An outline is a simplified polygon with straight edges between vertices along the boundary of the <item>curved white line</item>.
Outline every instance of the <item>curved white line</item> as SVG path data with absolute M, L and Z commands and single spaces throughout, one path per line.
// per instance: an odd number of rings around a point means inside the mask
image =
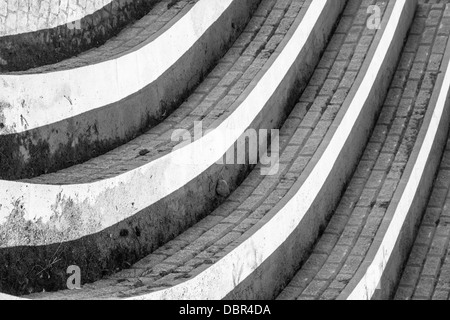
M 366 300 L 371 299 L 376 289 L 380 282 L 387 263 L 390 258 L 407 215 L 414 199 L 415 195 L 418 191 L 419 184 L 434 142 L 450 89 L 450 63 L 447 68 L 437 103 L 435 108 L 418 156 L 411 174 L 392 219 L 374 258 L 363 277 L 356 286 L 347 299 L 350 300 Z
M 313 203 L 332 170 L 335 162 L 349 136 L 354 124 L 367 100 L 372 87 L 384 60 L 379 57 L 385 57 L 392 41 L 407 0 L 397 0 L 390 19 L 365 76 L 342 121 L 324 153 L 300 189 L 272 219 L 266 223 L 262 227 L 230 253 L 213 265 L 192 279 L 170 288 L 129 299 L 222 299 L 253 272 L 282 245 L 301 222 Z M 322 9 L 326 1 L 319 0 L 314 2 L 315 6 L 311 5 L 308 14 L 315 15 L 320 14 L 319 5 Z
M 94 0 L 88 1 L 88 5 L 84 7 L 77 3 L 77 0 L 67 0 L 65 7 L 59 6 L 56 11 L 49 5 L 47 12 L 43 12 L 43 8 L 39 1 L 36 0 L 38 8 L 36 11 L 32 9 L 36 4 L 26 2 L 24 3 L 28 6 L 24 7 L 22 2 L 15 0 L 5 0 L 0 6 L 0 15 L 5 16 L 5 28 L 0 32 L 0 36 L 7 36 L 53 28 L 79 20 L 89 15 L 94 13 L 114 1 L 112 0 Z M 36 19 L 38 18 L 35 14 L 39 15 L 40 20 L 45 19 L 46 23 L 42 24 Z M 50 14 L 53 15 L 58 14 L 57 20 L 50 18 Z M 14 10 L 14 5 L 8 5 L 9 2 L 16 2 L 16 7 Z M 7 7 L 11 7 L 12 8 L 9 12 Z M 60 12 L 62 12 L 68 15 L 66 16 Z
M 0 301 L 4 300 L 5 301 L 12 300 L 10 301 L 15 300 L 29 300 L 31 299 L 27 299 L 15 296 L 5 294 L 1 293 L 0 294 Z
M 169 29 L 151 42 L 139 49 L 133 52 L 114 59 L 78 68 L 38 74 L 0 75 L 0 118 L 5 128 L 0 130 L 0 134 L 23 132 L 67 119 L 121 100 L 139 91 L 156 80 L 186 53 L 235 0 L 200 0 Z
M 296 195 L 268 222 L 264 225 L 254 234 L 222 259 L 192 279 L 170 288 L 130 299 L 220 299 L 224 297 L 239 283 L 249 275 L 283 243 L 301 221 L 313 202 L 331 170 L 335 161 L 351 131 L 352 125 L 356 120 L 367 98 L 378 71 L 381 67 L 380 59 L 373 59 L 367 72 L 350 106 L 324 154 Z M 406 0 L 397 0 L 393 12 L 374 56 L 378 57 L 386 55 Z M 293 38 L 298 40 L 289 42 L 288 46 L 295 46 L 298 41 L 306 41 L 306 36 L 303 32 L 308 25 L 304 26 L 305 19 L 312 20 L 317 19 L 328 0 L 314 0 Z
M 91 226 L 89 234 L 103 230 L 133 215 L 184 186 L 190 181 L 197 177 L 223 156 L 239 137 L 251 124 L 271 97 L 304 47 L 327 0 L 314 0 L 293 36 L 274 62 L 253 88 L 247 88 L 248 94 L 231 115 L 220 123 L 215 129 L 200 139 L 180 149 L 176 150 L 145 165 L 115 177 L 87 184 L 67 185 L 43 185 L 9 181 L 0 181 L 0 214 L 0 224 L 3 224 L 14 211 L 17 202 L 21 202 L 24 212 L 24 217 L 27 221 L 47 223 L 52 216 L 62 217 L 66 209 L 62 200 L 70 201 L 73 205 L 81 208 L 80 218 L 85 226 Z M 218 141 L 224 142 L 218 148 Z M 74 240 L 68 236 L 65 241 Z M 184 163 L 179 159 L 188 159 Z M 199 150 L 204 151 L 198 155 Z

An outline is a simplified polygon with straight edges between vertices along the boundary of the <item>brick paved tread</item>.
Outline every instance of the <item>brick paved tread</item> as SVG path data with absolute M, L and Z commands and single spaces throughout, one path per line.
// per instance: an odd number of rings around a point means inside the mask
M 85 210 L 77 205 L 85 206 L 91 200 L 75 203 L 72 199 L 81 194 L 80 198 L 85 196 L 85 192 L 79 192 L 81 188 L 90 188 L 91 184 L 82 184 L 73 177 L 62 177 L 68 170 L 28 180 L 34 183 L 12 184 L 11 188 L 5 187 L 12 196 L 21 194 L 20 190 L 14 190 L 15 186 L 27 188 L 36 188 L 36 194 L 45 190 L 47 186 L 40 184 L 35 184 L 40 178 L 60 176 L 71 185 L 67 187 L 68 192 L 76 191 L 74 196 L 63 196 L 59 193 L 55 194 L 57 202 L 69 200 L 67 204 L 75 209 L 69 209 L 65 204 L 61 206 L 63 211 L 59 221 L 65 220 L 62 216 L 69 214 L 68 219 L 74 219 L 74 211 L 83 216 L 78 221 L 84 220 L 101 219 L 101 221 L 84 226 L 78 227 L 76 232 L 71 229 L 70 233 L 47 236 L 59 231 L 53 229 L 53 220 L 44 227 L 52 230 L 41 238 L 24 236 L 30 231 L 19 232 L 20 238 L 1 239 L 8 246 L 16 246 L 18 241 L 23 241 L 30 245 L 43 244 L 42 257 L 57 249 L 65 252 L 64 256 L 68 263 L 72 258 L 80 260 L 78 265 L 83 266 L 83 270 L 89 269 L 88 277 L 94 281 L 103 275 L 125 267 L 126 261 L 136 261 L 137 256 L 141 257 L 150 252 L 174 237 L 204 216 L 220 202 L 214 188 L 211 194 L 211 184 L 215 184 L 216 176 L 222 172 L 223 166 L 214 164 L 212 171 L 207 168 L 192 184 L 201 188 L 206 188 L 204 193 L 188 198 L 192 185 L 188 184 L 180 194 L 176 188 L 171 191 L 163 188 L 161 192 L 157 190 L 159 181 L 149 174 L 147 175 L 151 185 L 150 189 L 155 188 L 155 193 L 135 183 L 119 195 L 106 204 L 112 208 L 105 211 L 103 206 L 97 206 L 94 210 L 100 207 L 104 211 L 93 215 L 91 209 Z M 248 92 L 241 94 L 252 80 L 247 80 L 252 75 L 254 90 L 272 86 L 273 78 L 266 76 L 254 79 L 256 73 L 263 75 L 259 71 L 272 72 L 276 69 L 272 66 L 283 64 L 278 56 L 282 55 L 298 67 L 285 77 L 283 71 L 276 82 L 283 80 L 281 87 L 290 89 L 294 84 L 298 85 L 297 96 L 301 93 L 304 83 L 312 72 L 314 66 L 319 58 L 309 56 L 309 44 L 321 51 L 327 39 L 324 35 L 330 32 L 334 21 L 343 5 L 343 0 L 337 8 L 331 1 L 312 1 L 320 11 L 309 8 L 311 1 L 307 1 L 307 6 L 302 0 L 264 0 L 255 13 L 246 30 L 236 42 L 229 52 L 219 63 L 193 95 L 179 110 L 197 113 L 205 117 L 203 119 L 196 116 L 195 119 L 202 119 L 205 130 L 215 119 L 217 124 L 223 119 L 227 120 L 228 114 L 218 115 L 212 115 L 210 110 L 193 109 L 192 102 L 196 106 L 217 98 L 221 101 L 231 95 L 234 102 L 240 94 L 247 100 Z M 136 148 L 133 152 L 133 159 L 141 158 L 141 162 L 133 162 L 134 167 L 137 163 L 140 167 L 149 161 L 145 156 L 153 151 L 150 146 L 142 144 L 157 141 L 159 145 L 168 140 L 173 129 L 183 128 L 186 123 L 193 125 L 195 117 L 184 114 L 186 121 L 177 122 L 178 127 L 170 127 L 164 131 L 160 130 L 166 122 L 155 128 L 162 132 L 160 139 L 151 134 L 146 134 L 131 143 L 131 148 Z M 286 108 L 291 110 L 295 102 L 287 101 L 282 97 L 272 105 L 272 109 L 265 106 L 265 102 L 257 101 L 257 107 L 262 109 L 261 118 L 274 123 L 261 125 L 273 126 L 279 124 L 286 115 Z M 132 161 L 127 158 L 118 160 L 117 155 L 128 156 L 130 145 L 125 145 L 117 150 L 115 159 L 113 154 L 110 159 L 125 164 Z M 110 192 L 110 183 L 115 181 L 119 182 L 120 188 L 128 188 L 119 179 L 103 179 L 100 185 L 111 195 L 118 192 Z M 310 35 L 305 43 L 291 45 L 290 37 L 302 37 L 303 25 Z M 227 175 L 243 175 L 242 167 L 248 168 L 248 165 L 237 165 L 228 170 Z M 48 187 L 53 191 L 64 189 L 63 182 L 53 180 Z M 30 292 L 41 291 L 28 285 L 27 288 L 10 288 L 11 291 Z M 103 252 L 101 257 L 91 264 L 89 257 L 95 250 Z M 14 259 L 11 250 L 6 249 L 0 252 L 4 260 Z M 114 255 L 122 255 L 123 259 L 117 261 L 107 255 L 108 250 L 114 250 Z M 45 232 L 33 232 L 43 226 L 39 221 L 33 228 L 32 233 L 39 236 Z M 56 278 L 60 278 L 60 272 L 54 271 L 62 266 L 64 262 L 50 271 Z M 20 254 L 33 261 L 30 250 L 26 249 Z M 95 174 L 89 167 L 85 166 L 84 176 Z M 288 45 L 301 53 L 297 55 L 285 49 Z M 231 73 L 237 74 L 238 78 L 230 80 L 225 77 Z M 237 111 L 228 113 L 242 112 L 245 108 L 234 103 Z M 123 175 L 127 179 L 141 172 L 136 170 L 127 175 Z M 277 88 L 275 92 L 268 95 L 278 97 L 282 89 Z M 282 51 L 277 47 L 287 35 L 289 30 L 289 36 L 283 42 Z M 154 198 L 162 194 L 169 195 L 160 201 Z M 333 15 L 333 21 L 324 19 L 327 13 Z M 229 82 L 228 86 L 216 84 L 223 80 Z M 70 251 L 73 245 L 79 248 L 75 253 Z M 133 241 L 135 236 L 142 236 L 138 242 Z M 200 197 L 204 198 L 195 203 L 191 200 Z M 128 192 L 133 188 L 141 188 L 136 192 Z M 122 167 L 120 174 L 129 170 Z M 109 272 L 103 272 L 107 263 Z M 42 216 L 43 209 L 35 212 Z M 21 268 L 26 267 L 28 263 L 21 263 Z M 76 166 L 73 172 L 77 172 L 80 167 Z M 266 64 L 270 57 L 276 58 Z M 129 222 L 136 226 L 137 231 L 131 226 Z M 77 243 L 66 243 L 70 239 Z M 227 91 L 236 90 L 231 94 L 227 94 Z M 304 15 L 308 15 L 308 19 L 303 20 Z M 122 200 L 130 197 L 130 202 Z M 181 181 L 185 184 L 186 178 L 182 178 Z M 86 235 L 88 240 L 79 237 Z M 104 197 L 97 200 L 105 202 Z M 289 70 L 289 66 L 280 68 Z M 124 237 L 121 231 L 127 231 Z M 223 108 L 219 101 L 218 108 Z M 171 126 L 174 121 L 167 121 Z M 56 242 L 61 242 L 61 249 Z M 11 270 L 3 270 L 5 274 Z M 295 21 L 295 27 L 290 27 Z M 310 61 L 305 67 L 305 61 Z M 110 177 L 116 177 L 116 172 Z M 124 220 L 127 213 L 129 218 Z M 252 125 L 245 122 L 245 126 Z M 1 228 L 8 228 L 7 224 Z M 99 228 L 96 232 L 92 228 Z M 211 107 L 216 108 L 213 102 Z M 251 119 L 257 116 L 252 114 Z M 273 114 L 274 109 L 278 114 Z M 144 184 L 150 183 L 143 180 Z M 91 197 L 88 190 L 87 196 Z M 22 205 L 19 210 L 24 210 Z M 298 78 L 299 82 L 293 80 Z M 219 88 L 226 90 L 215 90 Z M 82 256 L 75 256 L 81 253 Z M 258 121 L 255 126 L 259 126 Z M 36 285 L 41 288 L 41 284 Z
M 398 287 L 395 296 L 395 300 L 448 300 L 450 292 L 450 285 L 449 242 L 450 231 L 449 206 L 449 189 L 450 185 L 448 159 L 450 159 L 450 140 L 449 138 L 432 191 L 431 196 L 421 222 L 410 254 L 405 267 Z
M 160 124 L 128 143 L 110 152 L 81 164 L 73 166 L 55 173 L 44 175 L 31 179 L 22 180 L 22 182 L 57 185 L 87 183 L 114 177 L 153 161 L 172 151 L 179 141 L 172 141 L 172 133 L 177 129 L 188 129 L 193 133 L 194 123 L 201 121 L 205 131 L 215 120 L 226 118 L 231 112 L 230 108 L 273 54 L 294 21 L 305 1 L 300 0 L 278 1 L 271 0 L 262 2 L 259 10 L 255 14 L 244 31 L 224 57 L 184 103 L 174 112 Z
M 107 5 L 112 4 L 112 0 L 87 0 L 83 1 L 75 0 L 57 1 L 45 0 L 26 3 L 12 0 L 0 0 L 0 36 L 10 35 L 36 31 L 42 29 L 54 28 L 62 23 L 66 23 L 78 20 L 83 17 L 94 13 Z
M 185 0 L 161 1 L 165 3 L 161 6 L 157 4 L 162 0 L 135 0 L 131 1 L 111 0 L 54 0 L 30 1 L 4 0 L 0 3 L 0 73 L 18 72 L 45 65 L 50 65 L 73 57 L 81 53 L 103 45 L 108 39 L 117 35 L 122 29 L 145 16 L 155 5 L 160 7 L 161 18 L 165 16 L 170 19 L 172 5 L 178 6 L 177 2 L 184 6 L 183 2 L 190 2 Z
M 436 3 L 432 2 L 426 3 L 422 1 L 419 6 L 396 72 L 377 123 L 358 166 L 329 223 L 309 256 L 293 279 L 277 299 L 337 299 L 349 282 L 354 277 L 371 246 L 400 181 L 421 127 L 434 86 L 433 78 L 437 76 L 448 38 L 448 19 L 443 17 L 447 10 L 444 2 Z M 428 232 L 423 230 L 428 237 Z
M 0 94 L 2 102 L 0 113 L 0 178 L 7 180 L 29 178 L 59 170 L 83 162 L 112 150 L 129 141 L 162 121 L 179 106 L 230 47 L 242 31 L 261 0 L 229 0 L 220 5 L 221 0 L 188 1 L 163 1 L 159 3 L 149 15 L 124 32 L 125 47 L 131 50 L 119 55 L 111 48 L 100 48 L 87 53 L 86 62 L 91 64 L 64 70 L 51 66 L 58 72 L 6 74 L 0 75 L 4 90 Z M 161 31 L 148 38 L 147 31 L 152 32 L 153 27 L 160 27 L 159 17 L 165 21 Z M 178 10 L 182 11 L 166 24 L 166 13 L 171 12 L 170 17 Z M 183 10 L 176 3 L 185 3 Z M 113 40 L 121 49 L 120 41 Z M 131 48 L 126 44 L 135 43 Z M 157 21 L 153 20 L 158 12 Z M 146 0 L 148 4 L 155 0 Z M 138 30 L 140 35 L 134 35 Z
M 442 300 L 448 300 L 450 293 L 450 283 L 449 244 L 450 230 L 449 197 L 450 179 L 449 180 L 450 139 L 449 138 L 443 157 L 435 183 L 424 215 L 419 227 L 413 247 L 405 267 L 398 287 L 395 296 L 395 300 L 421 300 L 425 299 Z

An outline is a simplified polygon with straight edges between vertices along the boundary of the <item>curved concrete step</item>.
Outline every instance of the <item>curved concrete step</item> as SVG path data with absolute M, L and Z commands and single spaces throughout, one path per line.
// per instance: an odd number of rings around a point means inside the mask
M 446 141 L 449 120 L 449 104 L 447 99 L 449 91 L 449 72 L 450 46 L 448 42 L 450 22 L 447 1 L 443 1 L 438 4 L 431 4 L 422 3 L 418 13 L 419 19 L 414 26 L 416 32 L 425 26 L 425 30 L 428 34 L 423 36 L 426 49 L 421 44 L 418 48 L 418 57 L 427 51 L 429 55 L 427 70 L 423 75 L 417 104 L 425 103 L 425 97 L 429 101 L 428 106 L 419 135 L 390 206 L 377 234 L 375 246 L 371 248 L 364 263 L 364 272 L 359 272 L 351 284 L 354 288 L 347 298 L 364 298 L 381 299 L 392 298 L 401 275 L 401 270 L 412 244 L 417 225 L 424 210 L 431 191 L 433 182 Z M 434 36 L 433 46 L 429 48 L 430 40 Z M 415 45 L 411 48 L 417 48 L 418 41 L 414 39 Z
M 378 95 L 386 91 L 384 79 L 390 78 L 392 65 L 400 50 L 399 44 L 404 36 L 414 3 L 410 1 L 390 1 L 382 22 L 382 31 L 377 33 L 364 31 L 367 6 L 356 0 L 348 2 L 347 11 L 320 64 L 309 86 L 281 131 L 281 144 L 284 148 L 281 154 L 279 174 L 274 177 L 261 178 L 255 170 L 234 194 L 216 212 L 130 268 L 94 284 L 84 286 L 81 291 L 63 291 L 56 293 L 31 295 L 27 298 L 62 299 L 102 299 L 106 298 L 157 299 L 215 299 L 226 298 L 267 299 L 275 296 L 307 251 L 327 213 L 338 199 L 333 199 L 329 195 L 342 188 L 347 176 L 353 171 L 351 163 L 358 160 L 358 147 L 363 148 L 373 118 L 380 103 Z M 327 105 L 326 99 L 335 99 L 336 106 Z M 354 151 L 354 159 L 349 159 L 350 149 Z M 355 26 L 346 35 L 348 27 Z M 338 89 L 339 80 L 343 81 Z M 345 72 L 346 67 L 352 69 Z
M 180 12 L 176 4 L 158 19 L 164 20 L 164 27 L 150 36 L 160 22 L 152 23 L 153 13 L 147 16 L 123 33 L 124 38 L 134 37 L 129 41 L 120 45 L 119 51 L 125 47 L 131 50 L 119 53 L 107 46 L 114 45 L 114 41 L 85 55 L 90 64 L 79 58 L 66 62 L 74 68 L 50 70 L 46 67 L 44 73 L 33 73 L 0 75 L 0 178 L 9 180 L 30 177 L 58 170 L 102 154 L 134 138 L 139 134 L 158 123 L 177 107 L 223 54 L 240 33 L 260 0 L 224 0 L 200 0 L 194 3 L 182 1 L 185 5 Z M 104 50 L 108 51 L 106 59 L 94 60 L 99 51 L 104 56 Z M 139 28 L 140 23 L 145 26 L 149 22 L 148 28 Z M 167 7 L 169 0 L 160 3 Z
M 103 8 L 109 8 L 106 10 L 110 11 L 112 6 L 115 10 L 119 10 L 130 4 L 126 1 L 121 2 L 112 0 L 89 0 L 84 3 L 76 0 L 70 0 L 59 3 L 45 1 L 41 2 L 29 3 L 18 2 L 13 0 L 6 0 L 1 3 L 0 13 L 2 24 L 1 23 L 0 37 L 38 31 L 46 29 L 50 29 L 80 20 L 98 11 Z
M 405 189 L 407 197 L 403 197 L 399 203 L 397 213 L 399 218 L 393 219 L 388 231 L 394 230 L 398 233 L 387 232 L 383 245 L 392 251 L 385 269 L 381 275 L 383 284 L 388 281 L 390 291 L 383 290 L 384 295 L 379 297 L 394 297 L 401 300 L 418 299 L 448 300 L 450 291 L 448 277 L 449 272 L 448 259 L 448 240 L 450 233 L 449 221 L 448 194 L 450 180 L 448 179 L 449 139 L 450 103 L 448 99 L 450 87 L 450 44 L 448 40 L 450 24 L 450 5 L 447 1 L 439 5 L 424 7 L 429 11 L 430 18 L 432 12 L 439 12 L 443 15 L 439 29 L 440 36 L 447 39 L 447 47 L 444 55 L 443 50 L 436 54 L 442 63 L 437 78 L 430 108 L 432 112 L 426 119 L 427 126 L 422 135 L 422 140 L 414 152 L 416 158 L 409 171 L 411 177 Z M 444 41 L 441 46 L 446 46 Z
M 386 299 L 390 297 L 398 280 L 400 268 L 408 251 L 415 224 L 413 217 L 418 215 L 428 196 L 428 192 L 442 147 L 442 132 L 448 130 L 448 113 L 445 109 L 448 86 L 443 80 L 448 67 L 449 53 L 443 60 L 443 55 L 448 39 L 449 20 L 444 17 L 445 4 L 426 4 L 420 2 L 409 36 L 379 119 L 362 159 L 327 228 L 307 261 L 284 293 L 284 297 L 307 299 Z
M 5 273 L 10 273 L 8 286 L 14 286 L 14 282 L 36 257 L 43 261 L 53 256 L 56 250 L 65 259 L 51 272 L 50 291 L 54 280 L 56 287 L 63 285 L 61 272 L 74 260 L 85 270 L 84 279 L 96 280 L 105 268 L 111 272 L 128 266 L 128 261 L 134 261 L 175 236 L 207 214 L 221 198 L 216 192 L 216 184 L 220 178 L 229 181 L 231 187 L 249 167 L 248 163 L 226 166 L 215 164 L 247 129 L 276 128 L 289 112 L 292 99 L 301 92 L 317 61 L 317 52 L 322 50 L 339 11 L 334 0 L 294 1 L 264 0 L 248 27 L 229 52 L 186 103 L 172 116 L 182 120 L 167 121 L 131 143 L 110 154 L 115 170 L 112 177 L 93 182 L 71 179 L 79 184 L 64 185 L 52 184 L 45 185 L 26 182 L 0 182 L 5 191 L 1 202 L 2 230 L 8 230 L 0 252 L 3 261 L 17 261 L 13 258 L 19 254 L 23 259 L 12 269 L 5 269 Z M 173 131 L 192 127 L 198 118 L 212 131 L 191 144 L 183 145 L 178 138 L 171 142 Z M 164 145 L 155 157 L 149 146 L 155 142 Z M 48 176 L 48 182 L 62 183 L 54 177 L 64 177 L 64 171 Z M 100 157 L 96 163 L 106 170 L 112 163 Z M 84 167 L 84 179 L 91 179 L 93 165 Z M 196 163 L 198 149 L 209 151 Z M 228 137 L 224 144 L 221 137 Z M 183 147 L 170 150 L 177 145 Z M 120 168 L 127 172 L 120 174 Z M 80 167 L 75 167 L 75 175 Z M 41 286 L 38 280 L 34 285 Z
M 89 0 L 84 2 L 75 0 L 59 1 L 28 1 L 5 0 L 0 3 L 0 72 L 20 71 L 45 64 L 55 63 L 101 44 L 110 37 L 116 34 L 125 26 L 131 22 L 142 17 L 155 5 L 161 7 L 158 0 L 128 0 L 124 1 L 114 0 Z M 175 0 L 174 2 L 183 2 Z
M 426 210 L 420 212 L 415 218 L 417 222 L 421 219 L 415 238 L 409 234 L 410 238 L 406 242 L 401 244 L 402 260 L 399 259 L 396 271 L 400 270 L 394 279 L 399 280 L 398 286 L 395 290 L 394 299 L 399 300 L 449 300 L 449 282 L 448 278 L 449 272 L 448 249 L 449 226 L 448 197 L 448 174 L 449 170 L 448 163 L 450 141 L 447 141 L 443 160 L 440 164 L 437 178 L 432 189 L 432 197 L 426 205 Z M 406 264 L 402 270 L 402 264 L 406 259 Z M 412 251 L 409 250 L 412 243 Z M 422 218 L 421 213 L 425 213 Z M 394 288 L 396 283 L 392 283 Z M 439 154 L 437 150 L 435 154 Z

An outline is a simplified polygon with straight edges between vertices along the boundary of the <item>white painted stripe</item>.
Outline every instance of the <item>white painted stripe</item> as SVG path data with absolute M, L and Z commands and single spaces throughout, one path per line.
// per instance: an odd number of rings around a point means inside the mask
M 20 297 L 9 295 L 1 293 L 0 294 L 0 301 L 4 300 L 4 301 L 21 300 L 28 300 L 30 299 L 25 299 Z
M 447 68 L 437 103 L 432 116 L 429 126 L 420 130 L 427 129 L 425 137 L 420 147 L 419 153 L 408 181 L 388 228 L 373 260 L 368 267 L 366 272 L 362 278 L 348 297 L 347 300 L 366 300 L 371 299 L 381 280 L 383 273 L 392 253 L 416 194 L 427 162 L 438 131 L 439 123 L 443 114 L 450 87 L 450 63 Z
M 114 59 L 78 68 L 40 74 L 0 75 L 0 117 L 3 112 L 3 123 L 6 127 L 0 130 L 0 134 L 10 133 L 14 132 L 18 133 L 55 123 L 110 104 L 121 100 L 139 91 L 156 80 L 184 55 L 227 9 L 235 0 L 200 0 L 170 28 L 146 45 L 133 52 Z
M 73 206 L 80 209 L 82 224 L 91 228 L 84 231 L 88 234 L 100 231 L 130 217 L 177 190 L 200 175 L 226 153 L 239 137 L 251 124 L 258 115 L 284 78 L 299 54 L 303 49 L 314 28 L 327 0 L 314 0 L 290 40 L 258 82 L 254 80 L 255 86 L 247 89 L 248 94 L 232 114 L 218 125 L 213 131 L 189 145 L 174 151 L 143 166 L 115 177 L 87 184 L 67 185 L 42 185 L 8 181 L 0 181 L 0 187 L 3 191 L 0 195 L 0 224 L 4 223 L 14 210 L 15 205 L 19 200 L 24 211 L 24 220 L 45 223 L 53 216 L 63 217 L 65 208 L 62 200 L 70 201 Z M 182 164 L 178 159 L 191 159 Z M 65 241 L 74 240 L 68 235 Z M 200 157 L 197 150 L 203 150 Z M 217 141 L 224 141 L 220 145 Z
M 368 69 L 346 113 L 324 153 L 296 194 L 278 212 L 274 217 L 235 249 L 216 263 L 192 279 L 170 288 L 140 296 L 131 299 L 222 299 L 253 272 L 281 246 L 301 222 L 303 218 L 310 208 L 331 172 L 335 162 L 340 154 L 361 111 L 368 98 L 370 92 L 384 60 L 395 34 L 404 8 L 407 0 L 397 0 L 391 16 Z M 320 13 L 318 9 L 319 4 L 323 8 L 325 1 L 315 1 L 308 13 L 314 15 Z

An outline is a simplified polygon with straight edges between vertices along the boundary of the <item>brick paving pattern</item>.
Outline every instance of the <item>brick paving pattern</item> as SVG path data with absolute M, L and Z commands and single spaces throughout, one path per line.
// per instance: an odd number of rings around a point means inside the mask
M 374 131 L 357 168 L 339 204 L 323 234 L 319 239 L 309 257 L 290 283 L 280 295 L 278 299 L 335 299 L 354 276 L 371 245 L 402 176 L 422 123 L 440 66 L 449 35 L 449 7 L 442 1 L 422 1 L 419 6 L 399 63 Z M 448 229 L 440 229 L 433 241 L 432 251 L 424 272 L 432 272 L 436 266 L 437 259 L 433 254 L 438 252 L 447 243 L 449 233 L 444 232 Z M 432 243 L 432 232 L 424 226 L 419 236 L 420 241 L 429 240 L 428 244 Z M 445 199 L 444 189 L 434 193 L 434 199 Z M 408 276 L 418 274 L 418 269 L 408 268 Z M 424 287 L 429 286 L 429 278 L 421 278 Z M 425 255 L 424 247 L 416 252 Z
M 367 30 L 365 26 L 368 5 L 377 2 L 373 1 L 350 0 L 333 37 L 301 98 L 280 131 L 280 170 L 276 176 L 261 176 L 259 164 L 236 191 L 219 207 L 207 217 L 130 268 L 101 281 L 85 286 L 78 292 L 62 291 L 57 293 L 41 294 L 29 296 L 36 298 L 72 299 L 77 298 L 121 298 L 149 292 L 185 281 L 209 267 L 239 245 L 241 236 L 264 217 L 286 194 L 301 174 L 326 134 L 356 78 L 375 35 L 375 31 Z M 282 17 L 295 8 L 294 12 L 298 12 L 300 2 L 265 0 L 259 8 L 250 25 L 270 13 L 269 17 L 281 10 L 276 16 Z M 248 49 L 232 47 L 231 52 L 238 51 L 235 62 L 246 57 L 239 54 Z M 222 64 L 230 65 L 229 61 L 222 61 L 213 73 L 223 70 Z M 248 37 L 253 37 L 244 33 L 238 42 Z M 384 11 L 386 3 L 378 2 Z M 226 71 L 222 71 L 221 77 L 216 80 L 223 79 Z
M 106 41 L 116 36 L 126 27 L 137 20 L 144 18 L 145 31 L 141 33 L 138 37 L 148 36 L 162 28 L 166 23 L 186 5 L 193 4 L 199 0 L 136 0 L 130 1 L 114 0 L 110 1 L 96 0 L 47 0 L 40 1 L 19 0 L 0 0 L 0 73 L 19 73 L 43 66 L 50 66 L 40 72 L 56 70 L 54 64 L 69 59 L 89 50 L 104 45 Z M 135 30 L 126 34 L 121 40 L 126 47 L 128 41 L 133 41 L 133 32 L 140 33 Z M 85 64 L 79 59 L 77 64 L 73 62 L 67 66 L 63 63 L 60 67 L 74 67 Z M 159 6 L 152 15 L 159 15 L 150 19 L 147 15 L 155 6 Z M 111 57 L 109 50 L 103 51 L 105 58 Z M 79 18 L 72 21 L 74 15 Z
M 420 224 L 414 244 L 402 274 L 400 282 L 395 295 L 396 300 L 448 300 L 450 295 L 450 254 L 449 249 L 450 227 L 450 196 L 449 192 L 450 184 L 450 139 L 447 144 L 426 210 Z M 450 29 L 450 4 L 447 4 L 441 24 L 438 29 L 442 39 L 435 47 L 436 56 L 434 64 L 434 72 L 439 68 L 438 62 L 442 57 L 445 47 L 444 37 L 448 37 Z M 443 1 L 439 5 L 431 6 L 422 5 L 422 14 L 428 13 L 428 20 L 426 20 L 426 29 L 437 25 L 430 22 L 439 20 L 442 14 Z
M 205 131 L 215 120 L 227 117 L 231 112 L 230 107 L 244 91 L 256 75 L 272 55 L 285 36 L 304 4 L 304 0 L 264 0 L 257 10 L 244 31 L 226 54 L 212 71 L 196 89 L 191 96 L 161 123 L 144 134 L 124 145 L 106 154 L 81 164 L 51 174 L 43 175 L 32 179 L 22 180 L 26 182 L 49 184 L 66 184 L 85 183 L 110 178 L 148 163 L 172 151 L 174 147 L 181 142 L 172 140 L 172 135 L 175 129 L 189 129 L 194 137 L 194 123 L 201 121 Z
M 15 73 L 21 74 L 32 73 L 40 73 L 52 71 L 70 69 L 98 63 L 116 58 L 122 55 L 135 50 L 151 37 L 165 26 L 171 21 L 176 18 L 181 11 L 188 6 L 192 6 L 200 0 L 178 0 L 174 2 L 173 0 L 161 0 L 142 18 L 134 23 L 126 27 L 116 36 L 111 37 L 102 45 L 80 53 L 73 57 L 65 57 L 64 60 L 50 64 L 43 63 L 41 66 L 36 66 L 25 71 Z M 100 25 L 95 26 L 100 28 Z
M 431 197 L 422 220 L 411 252 L 401 278 L 399 286 L 396 292 L 395 299 L 402 300 L 416 299 L 423 300 L 421 299 L 445 300 L 449 299 L 450 289 L 450 254 L 449 249 L 450 227 L 450 197 L 449 193 L 450 183 L 450 140 L 449 140 L 442 160 L 437 178 L 434 185 Z

